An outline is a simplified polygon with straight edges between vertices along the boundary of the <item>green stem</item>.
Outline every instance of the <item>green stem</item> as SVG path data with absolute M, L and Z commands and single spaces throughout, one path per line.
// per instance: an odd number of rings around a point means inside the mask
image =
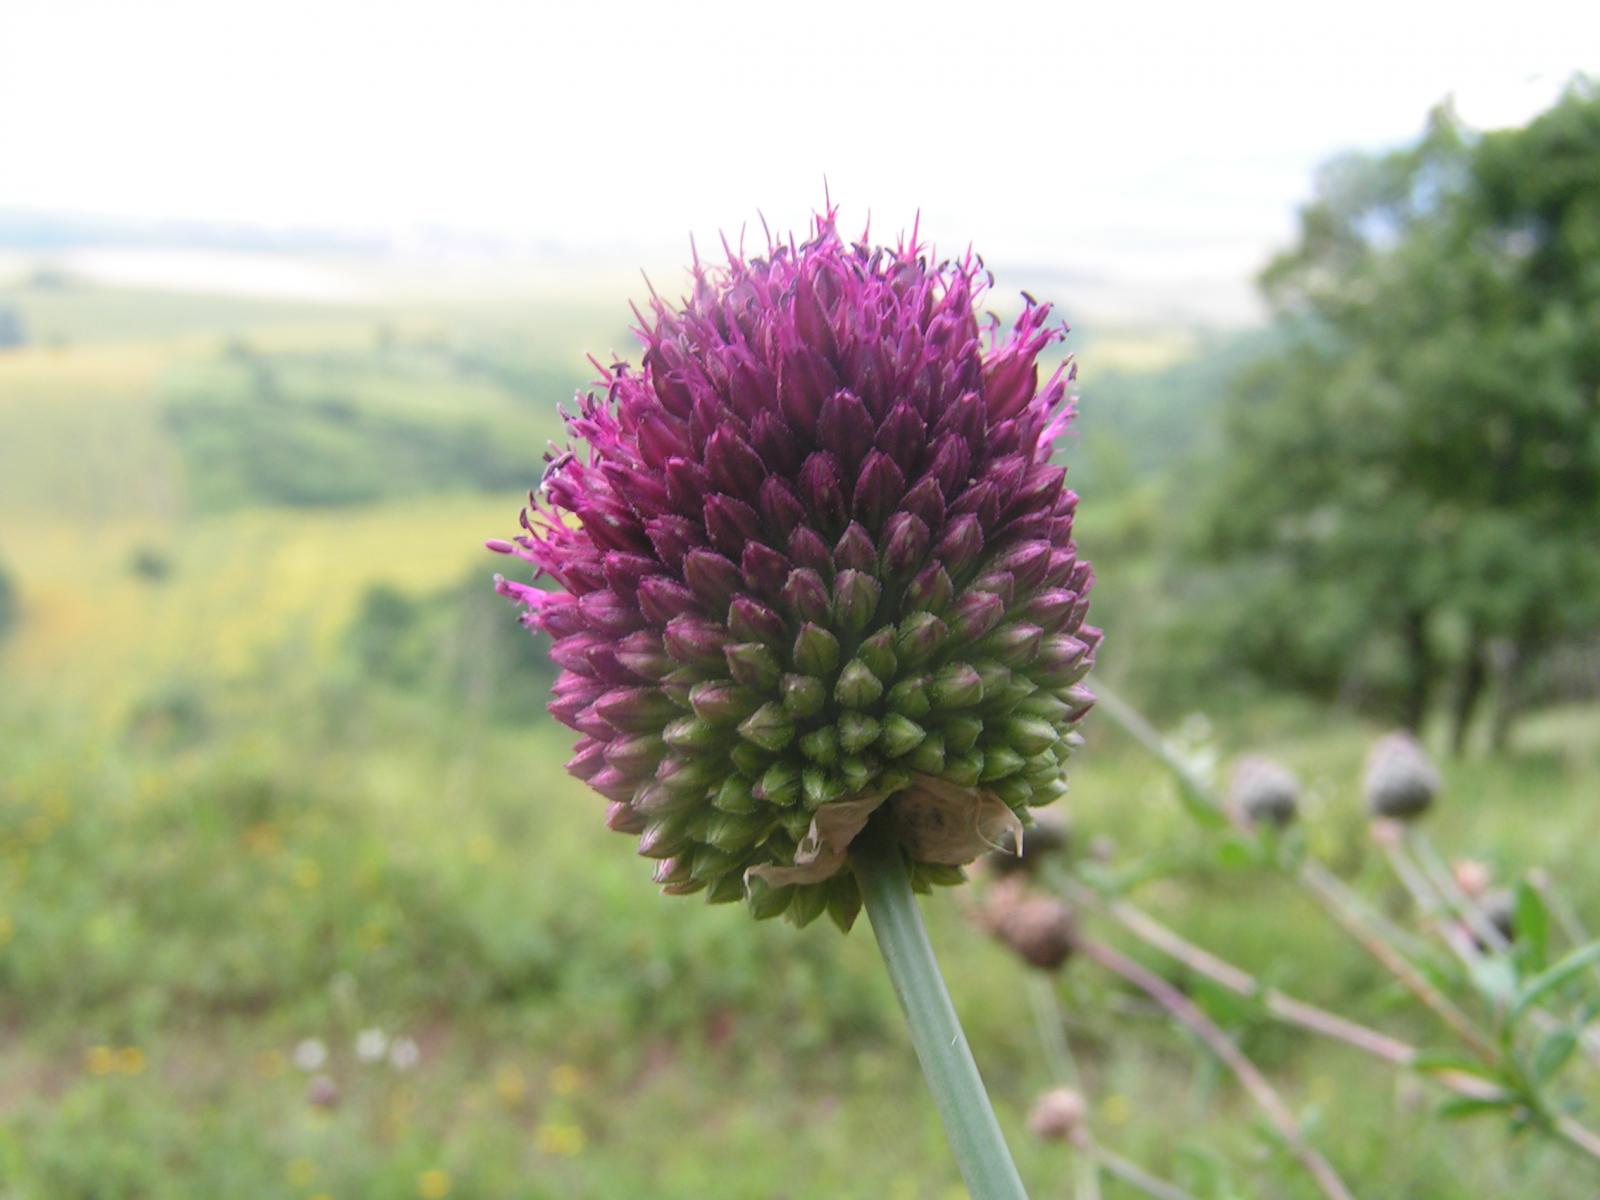
M 1005 1142 L 933 954 L 912 890 L 900 847 L 878 821 L 872 821 L 851 846 L 850 859 L 879 948 L 908 1023 L 912 1040 L 963 1178 L 974 1200 L 1026 1200 L 1026 1193 Z

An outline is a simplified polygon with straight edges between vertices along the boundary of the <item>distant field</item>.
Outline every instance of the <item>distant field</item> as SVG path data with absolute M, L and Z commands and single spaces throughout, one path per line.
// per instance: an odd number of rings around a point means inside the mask
M 555 306 L 480 312 L 363 309 L 67 286 L 0 291 L 0 304 L 19 311 L 33 344 L 0 352 L 0 559 L 20 595 L 21 625 L 1 650 L 8 670 L 114 708 L 138 688 L 174 673 L 236 675 L 285 639 L 299 639 L 315 654 L 345 625 L 365 589 L 379 581 L 420 592 L 477 567 L 487 579 L 494 566 L 481 541 L 514 530 L 519 496 L 534 479 L 545 441 L 560 433 L 555 411 L 589 375 L 578 325 L 602 339 L 609 322 Z

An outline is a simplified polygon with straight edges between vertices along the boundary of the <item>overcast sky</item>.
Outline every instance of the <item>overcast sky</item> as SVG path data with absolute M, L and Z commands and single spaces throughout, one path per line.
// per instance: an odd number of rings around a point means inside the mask
M 921 208 L 924 227 L 944 249 L 973 241 L 994 261 L 1027 261 L 1135 278 L 1244 277 L 1288 234 L 1316 163 L 1341 148 L 1386 146 L 1415 134 L 1431 104 L 1452 93 L 1468 121 L 1489 126 L 1521 121 L 1549 102 L 1575 70 L 1600 70 L 1600 5 L 1593 2 L 1253 4 L 1185 3 L 802 3 L 412 3 L 0 0 L 0 205 L 392 231 L 427 223 L 654 259 L 763 213 L 780 229 L 802 223 L 821 200 L 824 175 L 853 227 L 872 209 L 878 233 L 894 234 Z

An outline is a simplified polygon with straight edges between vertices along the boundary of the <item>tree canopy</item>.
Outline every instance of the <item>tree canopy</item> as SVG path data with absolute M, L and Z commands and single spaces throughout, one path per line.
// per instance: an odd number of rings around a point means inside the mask
M 1581 82 L 1525 128 L 1473 135 L 1443 106 L 1414 145 L 1386 155 L 1343 157 L 1323 169 L 1294 246 L 1271 263 L 1261 277 L 1265 294 L 1289 338 L 1243 372 L 1227 407 L 1224 458 L 1204 502 L 1202 557 L 1229 580 L 1227 645 L 1242 662 L 1284 683 L 1392 706 L 1414 727 L 1453 676 L 1458 729 L 1464 729 L 1498 661 L 1503 691 L 1510 696 L 1522 666 L 1561 639 L 1600 626 L 1600 92 Z

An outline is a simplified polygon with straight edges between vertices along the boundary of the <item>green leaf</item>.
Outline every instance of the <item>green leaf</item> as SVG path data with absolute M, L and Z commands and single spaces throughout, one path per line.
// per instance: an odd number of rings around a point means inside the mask
M 1535 1086 L 1541 1086 L 1555 1076 L 1570 1058 L 1578 1043 L 1579 1037 L 1577 1031 L 1570 1028 L 1562 1028 L 1553 1030 L 1541 1037 L 1534 1050 L 1530 1072 Z
M 1513 921 L 1516 934 L 1516 961 L 1521 973 L 1525 977 L 1536 975 L 1548 967 L 1549 914 L 1542 894 L 1525 879 L 1517 883 Z
M 1231 837 L 1220 842 L 1215 849 L 1215 859 L 1218 866 L 1230 870 L 1246 869 L 1257 865 L 1259 856 L 1255 845 L 1239 837 Z
M 1497 1006 L 1507 1005 L 1513 1002 L 1517 996 L 1518 980 L 1515 966 L 1503 956 L 1474 958 L 1469 969 L 1472 980 L 1481 993 Z
M 1503 1080 L 1499 1072 L 1480 1059 L 1452 1051 L 1422 1051 L 1415 1056 L 1410 1064 L 1414 1071 L 1425 1073 L 1459 1072 L 1500 1084 Z
M 1600 940 L 1596 940 L 1571 952 L 1553 966 L 1529 981 L 1517 998 L 1510 1015 L 1511 1022 L 1515 1023 L 1544 997 L 1565 985 L 1595 962 L 1600 961 Z
M 1459 1120 L 1496 1113 L 1503 1113 L 1517 1105 L 1519 1101 L 1515 1095 L 1509 1094 L 1491 1098 L 1467 1097 L 1456 1097 L 1442 1103 L 1437 1110 L 1440 1117 L 1450 1120 Z

